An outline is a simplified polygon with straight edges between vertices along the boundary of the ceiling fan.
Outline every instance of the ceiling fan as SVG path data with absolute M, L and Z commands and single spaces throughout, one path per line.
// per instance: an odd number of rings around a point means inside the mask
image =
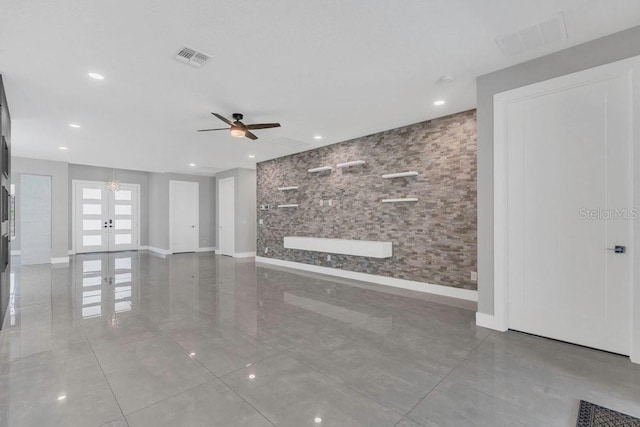
M 253 140 L 257 140 L 259 138 L 250 131 L 252 130 L 263 129 L 280 127 L 281 125 L 278 123 L 248 124 L 242 124 L 243 114 L 239 113 L 234 113 L 232 116 L 234 120 L 233 122 L 221 115 L 216 113 L 210 113 L 230 126 L 229 128 L 202 129 L 197 132 L 202 132 L 222 130 L 230 130 L 231 136 L 238 138 L 246 137 Z

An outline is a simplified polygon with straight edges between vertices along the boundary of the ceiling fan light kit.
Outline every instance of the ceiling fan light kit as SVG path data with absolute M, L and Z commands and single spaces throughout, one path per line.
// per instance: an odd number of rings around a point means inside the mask
M 230 130 L 230 133 L 232 137 L 238 138 L 242 138 L 246 136 L 246 131 L 237 127 L 235 128 L 232 127 Z
M 230 128 L 201 129 L 197 132 L 202 132 L 224 130 L 229 130 L 232 137 L 239 138 L 245 137 L 255 141 L 259 138 L 250 131 L 252 130 L 274 128 L 282 126 L 278 123 L 247 124 L 242 123 L 243 118 L 243 114 L 239 113 L 234 113 L 232 116 L 234 120 L 233 122 L 218 113 L 210 113 L 227 124 Z

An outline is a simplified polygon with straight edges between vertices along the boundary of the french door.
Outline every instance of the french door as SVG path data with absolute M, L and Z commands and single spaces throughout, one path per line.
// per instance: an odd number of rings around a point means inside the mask
M 100 252 L 134 250 L 138 248 L 138 232 L 139 186 L 132 184 L 121 184 L 118 191 L 108 191 L 103 182 L 96 182 L 74 181 L 74 204 L 75 220 L 74 227 L 75 249 L 76 253 Z

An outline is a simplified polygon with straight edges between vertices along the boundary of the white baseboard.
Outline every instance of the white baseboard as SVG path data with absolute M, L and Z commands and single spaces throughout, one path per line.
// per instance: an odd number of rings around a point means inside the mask
M 496 320 L 494 315 L 478 312 L 476 314 L 476 325 L 490 329 L 499 331 L 503 332 L 508 330 L 497 324 Z
M 158 248 L 150 246 L 139 246 L 138 250 L 147 250 L 151 252 L 165 256 L 166 255 L 170 255 L 172 252 L 170 250 Z
M 214 247 L 201 247 L 195 250 L 197 251 L 194 251 L 198 253 L 201 252 L 215 252 L 216 248 Z
M 52 257 L 51 260 L 51 264 L 56 264 L 69 263 L 69 259 L 70 260 L 68 256 L 64 257 Z
M 373 283 L 388 286 L 416 291 L 443 296 L 461 299 L 469 301 L 477 301 L 477 291 L 427 283 L 387 277 L 365 273 L 356 272 L 328 267 L 319 266 L 296 262 L 256 256 L 256 262 L 260 262 L 285 267 L 297 269 L 355 280 Z
M 10 255 L 13 256 L 18 256 L 22 253 L 21 252 L 20 250 L 11 250 L 11 251 Z
M 242 252 L 240 253 L 234 252 L 233 257 L 236 258 L 245 258 L 254 257 L 256 256 L 256 252 Z

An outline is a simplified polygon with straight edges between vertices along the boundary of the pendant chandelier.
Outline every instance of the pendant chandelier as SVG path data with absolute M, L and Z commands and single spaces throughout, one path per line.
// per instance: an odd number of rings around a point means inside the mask
M 112 179 L 106 182 L 106 189 L 110 191 L 115 192 L 119 190 L 120 188 L 120 183 L 115 177 L 115 169 L 113 169 Z

